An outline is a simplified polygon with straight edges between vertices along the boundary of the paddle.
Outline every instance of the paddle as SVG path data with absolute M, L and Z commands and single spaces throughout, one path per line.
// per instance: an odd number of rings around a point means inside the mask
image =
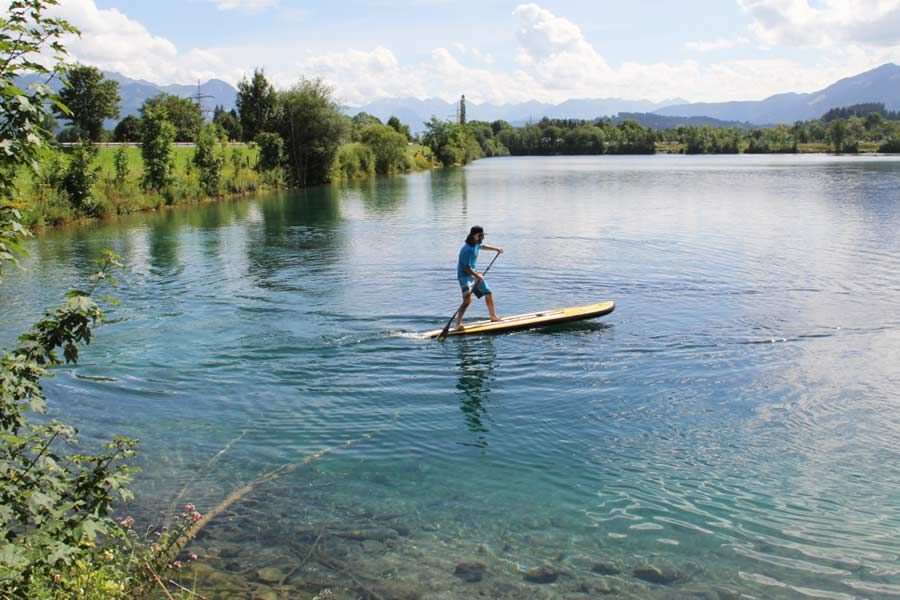
M 465 305 L 465 299 L 463 302 L 450 318 L 445 326 L 437 338 L 441 343 L 445 340 L 448 334 L 451 325 L 453 321 Z M 482 274 L 482 276 L 486 275 L 501 253 L 498 251 L 492 260 Z M 476 280 L 466 294 L 466 298 L 471 294 L 478 283 Z

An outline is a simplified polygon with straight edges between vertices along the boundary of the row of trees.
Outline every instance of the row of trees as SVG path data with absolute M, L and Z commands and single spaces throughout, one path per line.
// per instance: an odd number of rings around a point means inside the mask
M 430 147 L 443 164 L 462 164 L 484 156 L 640 154 L 653 154 L 659 143 L 687 154 L 781 153 L 799 152 L 802 145 L 822 146 L 839 153 L 857 153 L 863 143 L 882 152 L 900 152 L 900 119 L 890 119 L 898 114 L 885 110 L 883 104 L 868 104 L 832 110 L 820 119 L 773 127 L 733 128 L 702 126 L 682 126 L 670 129 L 653 129 L 639 125 L 637 120 L 628 118 L 615 122 L 609 119 L 584 120 L 543 118 L 539 123 L 515 127 L 501 120 L 490 123 L 479 121 L 454 123 L 433 118 L 427 124 L 421 140 Z
M 705 126 L 680 127 L 657 132 L 658 141 L 680 143 L 685 153 L 775 153 L 798 152 L 801 145 L 814 144 L 825 146 L 838 153 L 858 153 L 861 143 L 866 143 L 882 152 L 900 152 L 900 120 L 887 119 L 885 115 L 891 116 L 881 104 L 855 106 L 831 111 L 820 119 L 796 123 L 792 126 L 782 125 L 766 128 L 716 128 Z M 842 114 L 851 115 L 847 117 L 836 116 Z M 872 112 L 864 113 L 864 107 Z
M 121 120 L 111 134 L 114 141 L 140 143 L 145 166 L 143 183 L 147 189 L 162 189 L 171 183 L 170 146 L 173 142 L 195 142 L 198 146 L 198 167 L 205 173 L 215 173 L 221 152 L 206 149 L 228 141 L 243 140 L 260 145 L 260 167 L 265 170 L 283 167 L 288 184 L 298 186 L 316 184 L 336 178 L 402 171 L 430 166 L 430 158 L 424 156 L 417 162 L 406 153 L 411 137 L 408 127 L 393 116 L 386 124 L 364 112 L 351 119 L 341 112 L 330 88 L 319 79 L 303 80 L 289 90 L 277 91 L 261 70 L 255 70 L 252 77 L 238 83 L 237 110 L 226 111 L 217 106 L 211 123 L 205 124 L 200 106 L 189 99 L 163 93 L 145 101 L 138 116 L 130 115 Z M 57 115 L 70 121 L 71 125 L 59 135 L 62 141 L 87 140 L 93 142 L 103 139 L 103 120 L 118 116 L 118 83 L 104 78 L 99 69 L 77 64 L 68 73 L 60 95 L 68 110 L 57 110 Z M 210 174 L 208 188 L 213 191 L 217 177 Z M 353 145 L 338 157 L 338 150 L 343 144 Z

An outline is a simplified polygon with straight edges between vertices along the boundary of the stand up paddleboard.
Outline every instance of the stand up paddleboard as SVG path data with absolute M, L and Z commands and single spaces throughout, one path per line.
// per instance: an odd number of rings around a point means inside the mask
M 613 312 L 615 304 L 612 300 L 591 305 L 555 309 L 506 317 L 494 323 L 488 320 L 469 323 L 464 323 L 462 329 L 450 329 L 447 336 L 502 333 L 517 330 L 534 328 L 599 317 Z M 437 338 L 443 330 L 438 329 L 424 333 L 424 337 Z

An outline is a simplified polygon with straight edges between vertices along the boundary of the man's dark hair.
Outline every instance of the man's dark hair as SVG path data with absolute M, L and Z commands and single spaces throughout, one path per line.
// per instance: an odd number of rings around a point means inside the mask
M 476 245 L 475 236 L 478 234 L 484 233 L 484 229 L 480 226 L 476 225 L 471 228 L 469 233 L 466 239 L 466 243 L 470 245 Z

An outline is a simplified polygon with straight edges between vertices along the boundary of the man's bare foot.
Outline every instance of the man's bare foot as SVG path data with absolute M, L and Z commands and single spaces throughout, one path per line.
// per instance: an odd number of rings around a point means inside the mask
M 494 315 L 490 317 L 491 322 L 497 322 L 502 321 L 502 318 L 498 316 Z
M 464 328 L 464 327 L 461 323 L 457 323 L 454 328 L 456 330 L 463 330 Z

